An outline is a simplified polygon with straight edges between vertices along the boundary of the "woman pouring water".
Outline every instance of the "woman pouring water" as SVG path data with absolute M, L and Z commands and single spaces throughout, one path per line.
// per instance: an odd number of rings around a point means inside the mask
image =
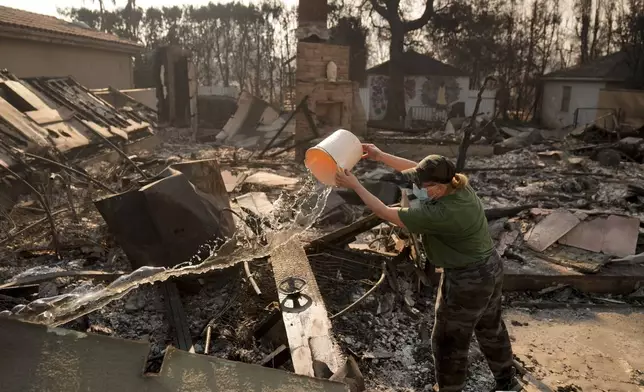
M 482 203 L 468 183 L 468 179 L 464 174 L 456 173 L 454 164 L 440 155 L 430 155 L 418 163 L 385 153 L 372 144 L 362 144 L 366 158 L 378 161 L 402 173 L 413 184 L 413 192 L 420 201 L 420 206 L 415 208 L 396 208 L 387 206 L 363 187 L 357 178 L 347 170 L 336 175 L 336 185 L 354 190 L 368 207 L 379 217 L 421 236 L 428 260 L 444 270 L 436 301 L 434 327 L 432 333 L 432 350 L 435 364 L 437 385 L 433 389 L 443 392 L 461 391 L 465 384 L 468 365 L 468 350 L 473 332 L 476 336 L 480 347 L 496 380 L 495 391 L 519 391 L 523 389 L 515 376 L 511 344 L 507 330 L 501 316 L 501 295 L 503 275 L 502 261 L 494 249 Z

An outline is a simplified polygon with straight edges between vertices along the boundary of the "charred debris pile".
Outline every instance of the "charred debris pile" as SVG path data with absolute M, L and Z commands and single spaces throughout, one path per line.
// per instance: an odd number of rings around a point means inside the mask
M 272 124 L 227 126 L 228 132 L 214 142 L 194 142 L 192 130 L 154 127 L 151 115 L 114 108 L 71 79 L 19 79 L 3 72 L 0 124 L 0 182 L 0 316 L 17 321 L 34 314 L 42 324 L 150 343 L 145 372 L 158 373 L 169 355 L 168 347 L 344 383 L 352 390 L 399 388 L 419 389 L 434 379 L 428 341 L 433 321 L 433 298 L 439 275 L 423 257 L 419 239 L 372 216 L 351 192 L 314 186 L 302 164 L 296 163 L 288 138 L 290 116 L 277 116 Z M 443 149 L 465 157 L 461 165 L 485 203 L 491 232 L 506 265 L 505 299 L 509 306 L 532 308 L 644 306 L 644 244 L 643 131 L 587 127 L 556 131 L 498 126 L 493 120 L 475 119 L 462 128 L 449 121 L 447 131 L 411 134 L 372 128 L 366 138 L 382 145 L 385 150 L 414 158 Z M 226 252 L 226 240 L 241 232 L 250 245 L 273 249 L 271 254 L 207 272 L 154 282 L 157 271 L 202 263 L 215 252 Z M 125 277 L 146 283 L 62 324 L 46 315 L 69 298 L 120 283 Z M 415 204 L 394 173 L 370 162 L 361 162 L 354 172 L 383 202 Z M 473 391 L 493 382 L 480 352 L 472 345 L 473 373 L 468 389 Z M 284 223 L 306 218 L 316 215 L 311 228 L 279 243 Z M 256 150 L 248 148 L 249 137 L 262 141 Z M 323 193 L 327 198 L 323 207 L 315 203 Z M 308 343 L 301 343 L 302 335 L 310 334 Z

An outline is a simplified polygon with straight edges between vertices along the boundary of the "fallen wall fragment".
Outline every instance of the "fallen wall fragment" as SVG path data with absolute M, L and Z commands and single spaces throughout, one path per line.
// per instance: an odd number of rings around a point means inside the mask
M 189 391 L 216 392 L 223 391 L 258 392 L 268 390 L 278 392 L 313 391 L 344 392 L 348 390 L 345 384 L 303 376 L 260 366 L 189 353 L 171 347 L 167 347 L 160 374 L 144 375 L 143 370 L 149 350 L 149 343 L 141 341 L 133 341 L 22 322 L 0 317 L 0 329 L 4 332 L 0 337 L 0 356 L 11 359 L 0 362 L 0 389 L 4 392 L 42 391 L 59 392 L 72 392 L 77 391 L 92 392 L 115 391 L 124 392 Z
M 246 91 L 242 91 L 237 102 L 237 110 L 228 121 L 221 132 L 217 136 L 217 140 L 227 145 L 231 145 L 244 148 L 250 148 L 265 145 L 276 134 L 283 122 L 280 124 L 280 113 L 272 107 L 266 102 L 254 96 Z
M 145 266 L 171 266 L 187 261 L 200 251 L 208 253 L 210 249 L 201 249 L 202 245 L 229 237 L 234 233 L 234 223 L 231 213 L 225 209 L 230 209 L 227 191 L 216 160 L 204 160 L 173 165 L 161 174 L 162 178 L 140 189 L 112 196 L 96 201 L 96 206 L 127 255 L 134 268 Z
M 580 223 L 579 218 L 573 214 L 567 211 L 556 211 L 549 215 L 524 235 L 527 246 L 536 251 L 542 252 L 571 230 Z
M 598 218 L 580 223 L 561 238 L 559 239 L 559 243 L 595 252 L 601 252 L 608 255 L 622 257 L 635 254 L 637 246 L 639 231 L 639 219 L 612 215 L 606 218 Z

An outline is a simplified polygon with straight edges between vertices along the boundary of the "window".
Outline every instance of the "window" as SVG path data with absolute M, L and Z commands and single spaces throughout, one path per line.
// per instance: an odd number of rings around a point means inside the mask
M 562 90 L 561 112 L 569 112 L 570 103 L 571 97 L 571 86 L 564 86 L 563 85 Z

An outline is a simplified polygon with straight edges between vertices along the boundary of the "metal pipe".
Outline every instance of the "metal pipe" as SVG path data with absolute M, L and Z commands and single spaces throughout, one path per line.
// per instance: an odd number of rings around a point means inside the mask
M 212 328 L 209 324 L 206 331 L 206 338 L 204 350 L 204 354 L 207 355 L 208 355 L 211 338 L 211 332 Z
M 262 293 L 259 287 L 254 279 L 250 270 L 248 261 L 244 261 L 244 269 L 246 277 L 252 286 L 257 295 L 261 297 Z

